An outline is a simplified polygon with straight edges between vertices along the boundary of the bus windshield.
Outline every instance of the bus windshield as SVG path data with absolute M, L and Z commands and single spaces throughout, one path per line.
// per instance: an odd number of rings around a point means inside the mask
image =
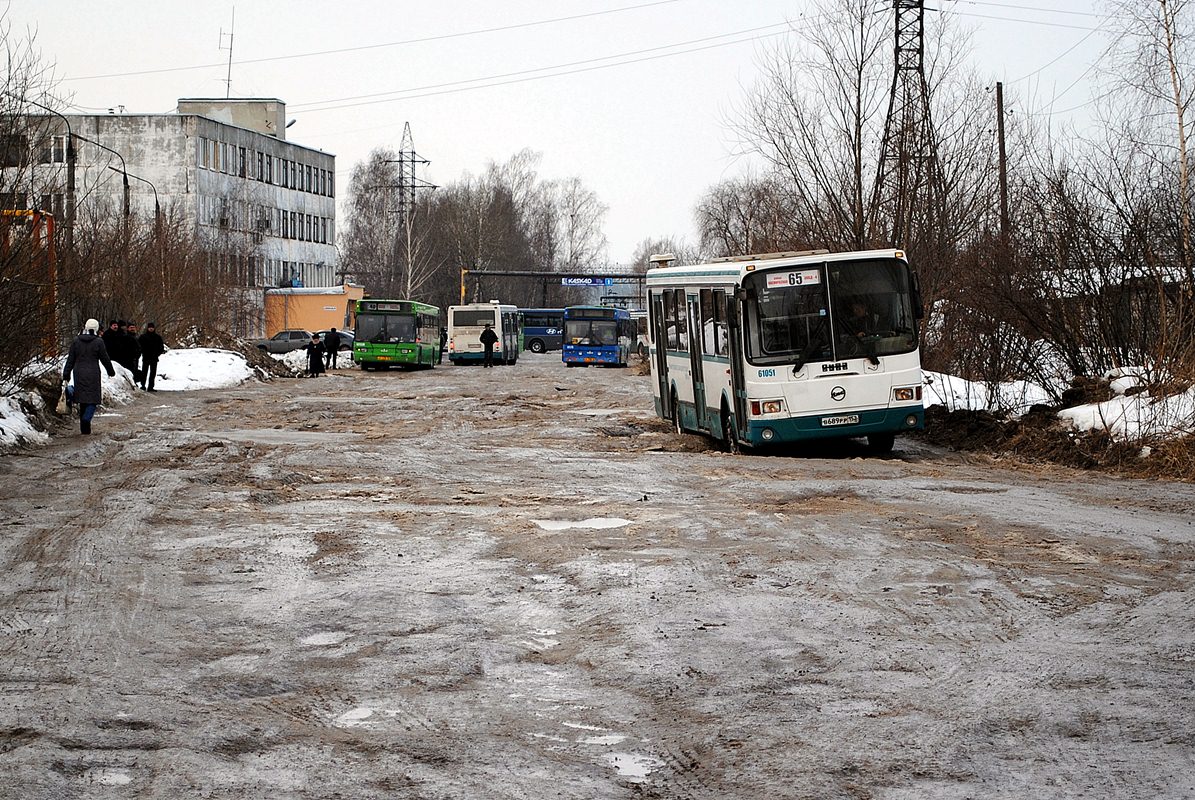
M 416 321 L 414 315 L 378 314 L 367 314 L 358 314 L 356 322 L 356 340 L 360 342 L 380 343 L 411 342 L 415 341 L 416 335 Z
M 747 291 L 746 312 L 747 354 L 752 363 L 792 363 L 798 366 L 810 361 L 835 361 L 855 357 L 872 358 L 909 352 L 917 347 L 916 321 L 908 268 L 902 261 L 891 259 L 828 262 L 815 268 L 790 272 L 776 271 L 752 273 L 743 282 Z
M 569 344 L 602 346 L 600 345 L 618 345 L 617 322 L 613 320 L 597 320 L 571 319 L 565 321 L 565 328 L 564 341 Z

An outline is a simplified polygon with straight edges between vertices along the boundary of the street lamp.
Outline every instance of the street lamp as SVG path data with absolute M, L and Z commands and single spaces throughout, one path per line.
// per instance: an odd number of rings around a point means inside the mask
M 156 225 L 160 217 L 160 206 L 156 186 L 149 180 L 128 172 L 124 173 L 126 180 L 126 189 L 127 187 L 127 179 L 131 178 L 142 182 L 148 184 L 153 192 L 155 200 L 155 223 Z M 108 166 L 111 170 L 120 172 L 122 171 L 113 166 Z M 128 213 L 126 199 L 126 216 Z
M 100 148 L 117 156 L 121 161 L 123 167 L 119 170 L 122 174 L 123 178 L 123 214 L 127 219 L 130 213 L 129 200 L 129 187 L 127 167 L 125 160 L 122 154 L 96 141 L 83 136 L 79 134 L 74 135 L 81 140 L 95 145 Z

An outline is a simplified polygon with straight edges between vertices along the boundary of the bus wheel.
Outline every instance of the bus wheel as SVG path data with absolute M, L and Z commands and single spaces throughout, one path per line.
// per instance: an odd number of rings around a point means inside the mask
M 729 412 L 724 408 L 721 415 L 721 420 L 723 439 L 723 445 L 726 452 L 733 455 L 742 455 L 742 447 L 733 423 L 733 419 Z
M 891 432 L 868 435 L 867 439 L 869 451 L 875 454 L 888 454 L 893 450 L 895 438 L 895 434 Z
M 531 351 L 538 354 L 545 352 L 545 346 L 543 341 L 538 339 L 534 339 L 528 343 L 527 348 Z
M 685 431 L 682 425 L 679 405 L 677 400 L 677 396 L 674 391 L 671 396 L 671 402 L 674 432 L 678 435 L 683 435 Z

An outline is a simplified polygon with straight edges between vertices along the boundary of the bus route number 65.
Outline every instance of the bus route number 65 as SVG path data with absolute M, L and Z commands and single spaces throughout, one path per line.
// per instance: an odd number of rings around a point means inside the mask
M 790 272 L 774 273 L 767 275 L 767 288 L 778 288 L 808 285 L 820 283 L 820 271 L 815 269 Z

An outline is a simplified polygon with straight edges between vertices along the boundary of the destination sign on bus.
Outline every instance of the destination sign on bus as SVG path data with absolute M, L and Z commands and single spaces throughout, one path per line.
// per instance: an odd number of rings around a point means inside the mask
M 820 271 L 816 269 L 810 269 L 801 271 L 768 273 L 766 284 L 767 288 L 779 288 L 820 284 Z

